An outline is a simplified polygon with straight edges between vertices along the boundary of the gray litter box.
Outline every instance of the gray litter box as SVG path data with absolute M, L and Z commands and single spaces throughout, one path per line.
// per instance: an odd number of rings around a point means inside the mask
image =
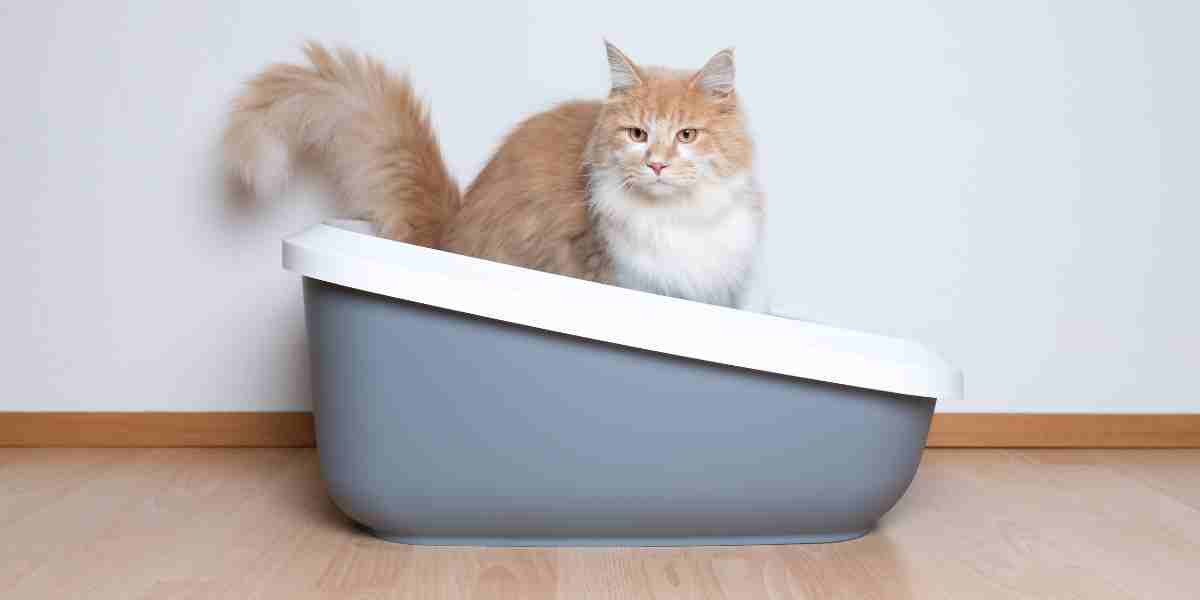
M 437 251 L 375 237 L 344 222 L 330 222 L 284 240 L 284 267 L 302 275 L 315 390 L 317 439 L 322 471 L 333 500 L 347 515 L 383 539 L 416 544 L 479 545 L 688 545 L 833 542 L 862 536 L 901 497 L 916 472 L 937 399 L 961 396 L 961 375 L 919 344 L 800 321 L 668 298 Z

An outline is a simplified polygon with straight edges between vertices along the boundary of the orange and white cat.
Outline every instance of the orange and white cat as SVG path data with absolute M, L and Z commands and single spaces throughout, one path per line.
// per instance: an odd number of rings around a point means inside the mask
M 236 101 L 224 143 L 231 166 L 260 194 L 277 193 L 289 177 L 295 157 L 307 152 L 326 168 L 347 211 L 375 222 L 382 234 L 398 240 L 520 266 L 714 304 L 759 309 L 755 283 L 764 228 L 765 201 L 753 174 L 753 146 L 734 86 L 735 68 L 732 50 L 720 51 L 696 72 L 638 65 L 611 44 L 606 44 L 612 87 L 606 100 L 565 102 L 518 124 L 465 193 L 448 173 L 424 104 L 416 97 L 407 78 L 389 73 L 380 62 L 343 50 L 335 54 L 313 43 L 305 47 L 310 66 L 273 65 L 254 78 Z

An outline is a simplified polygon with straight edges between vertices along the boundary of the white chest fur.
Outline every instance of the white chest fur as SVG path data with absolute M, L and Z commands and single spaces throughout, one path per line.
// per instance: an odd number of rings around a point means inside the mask
M 630 191 L 595 185 L 592 203 L 600 218 L 598 225 L 609 250 L 617 285 L 634 289 L 732 307 L 740 302 L 752 278 L 762 233 L 762 211 L 754 194 L 758 193 L 749 177 L 740 177 L 722 184 L 697 186 L 687 197 L 647 198 Z

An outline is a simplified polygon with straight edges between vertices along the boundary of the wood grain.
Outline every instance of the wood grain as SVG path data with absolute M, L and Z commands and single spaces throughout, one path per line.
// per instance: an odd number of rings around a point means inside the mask
M 0 412 L 0 446 L 37 447 L 312 447 L 315 439 L 311 412 Z M 1200 414 L 1029 414 L 953 413 L 935 415 L 928 441 L 928 447 L 1091 448 L 1200 448 Z
M 94 449 L 0 448 L 0 598 L 42 599 L 75 598 L 196 599 L 220 598 L 357 599 L 673 599 L 1025 599 L 1058 598 L 1175 600 L 1196 598 L 1195 576 L 1200 554 L 1200 450 L 929 450 L 908 493 L 871 534 L 858 540 L 830 545 L 721 548 L 593 548 L 527 549 L 420 547 L 391 544 L 367 536 L 347 521 L 327 499 L 312 449 Z

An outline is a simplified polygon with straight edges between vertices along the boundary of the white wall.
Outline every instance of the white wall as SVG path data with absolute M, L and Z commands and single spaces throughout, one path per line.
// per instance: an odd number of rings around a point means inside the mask
M 308 407 L 299 282 L 279 267 L 279 239 L 326 214 L 319 188 L 305 184 L 287 201 L 259 205 L 231 195 L 216 165 L 214 146 L 228 101 L 240 81 L 269 61 L 298 59 L 297 44 L 306 37 L 350 45 L 412 68 L 419 86 L 431 94 L 448 159 L 463 180 L 474 174 L 514 119 L 561 99 L 602 94 L 607 82 L 600 38 L 606 34 L 640 61 L 696 66 L 725 44 L 738 47 L 740 86 L 760 141 L 760 172 L 772 202 L 770 257 L 777 298 L 829 323 L 922 339 L 965 370 L 969 397 L 942 411 L 1200 411 L 1193 373 L 1200 367 L 1197 262 L 1200 252 L 1200 118 L 1198 4 L 1186 2 L 939 2 L 749 3 L 673 6 L 663 2 L 515 3 L 434 2 L 247 3 L 222 0 L 203 3 L 23 3 L 3 9 L 3 148 L 6 218 L 0 245 L 3 388 L 0 410 L 276 410 Z

